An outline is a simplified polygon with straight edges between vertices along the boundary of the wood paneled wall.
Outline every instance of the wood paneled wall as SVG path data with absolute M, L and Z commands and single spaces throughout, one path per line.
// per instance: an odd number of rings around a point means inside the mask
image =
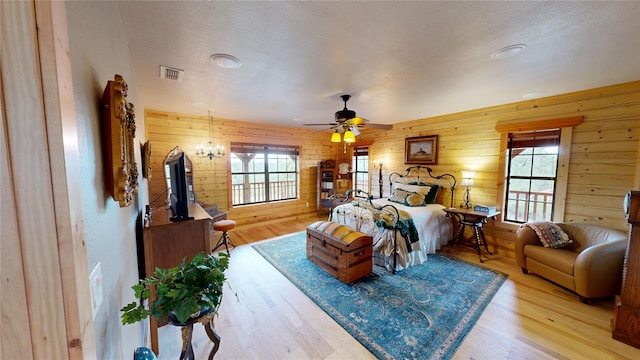
M 496 123 L 517 122 L 583 116 L 584 120 L 573 131 L 564 221 L 592 223 L 627 231 L 622 205 L 624 195 L 631 189 L 638 189 L 640 185 L 640 81 L 539 99 L 396 124 L 393 129 L 374 136 L 376 141 L 371 150 L 372 158 L 384 160 L 384 174 L 394 171 L 403 171 L 408 167 L 404 163 L 404 138 L 413 136 L 438 135 L 438 164 L 433 166 L 434 173 L 452 173 L 460 180 L 462 170 L 475 170 L 475 185 L 471 189 L 471 203 L 495 204 L 501 195 L 497 193 L 497 184 L 505 175 L 498 173 L 500 150 L 500 133 L 495 130 Z M 484 228 L 490 243 L 499 253 L 514 256 L 512 243 L 517 225 L 502 223 L 497 221 Z M 464 188 L 457 187 L 455 204 L 460 204 Z M 360 140 L 373 139 L 370 134 L 363 132 Z M 388 194 L 387 181 L 385 177 L 385 194 Z
M 436 174 L 450 173 L 460 179 L 462 170 L 476 171 L 475 185 L 471 190 L 472 203 L 494 204 L 501 195 L 497 193 L 497 184 L 504 176 L 498 173 L 500 151 L 500 133 L 495 130 L 496 123 L 532 121 L 581 115 L 585 120 L 573 130 L 566 207 L 564 221 L 588 222 L 623 230 L 627 229 L 621 202 L 628 190 L 640 188 L 640 81 L 573 93 L 395 124 L 393 129 L 384 131 L 365 130 L 358 138 L 359 142 L 373 142 L 370 148 L 370 159 L 383 160 L 384 194 L 388 195 L 388 174 L 393 171 L 404 172 L 408 165 L 404 164 L 405 138 L 424 135 L 438 135 L 438 165 L 431 166 Z M 238 121 L 213 119 L 214 144 L 224 145 L 228 149 L 230 141 L 292 144 L 301 146 L 301 200 L 272 204 L 248 206 L 229 209 L 227 159 L 214 159 L 212 166 L 208 159 L 194 159 L 196 145 L 208 143 L 208 118 L 204 117 L 183 115 L 156 111 L 145 111 L 147 135 L 153 146 L 153 175 L 149 198 L 154 199 L 165 189 L 160 165 L 168 151 L 179 144 L 195 163 L 195 185 L 199 200 L 229 211 L 229 217 L 243 224 L 308 214 L 315 211 L 316 165 L 319 160 L 342 157 L 342 145 L 330 144 L 328 133 L 285 127 L 268 126 Z M 491 245 L 498 253 L 513 256 L 513 235 L 518 226 L 497 221 L 485 227 Z M 461 203 L 463 189 L 457 187 L 455 203 Z M 377 185 L 377 170 L 373 180 Z
M 232 120 L 212 119 L 211 130 L 214 145 L 222 145 L 228 151 L 231 142 L 296 145 L 300 147 L 300 180 L 299 199 L 268 204 L 249 205 L 232 208 L 229 187 L 230 179 L 228 154 L 222 158 L 215 158 L 211 161 L 207 158 L 197 158 L 195 155 L 198 145 L 205 145 L 206 153 L 210 136 L 208 117 L 180 114 L 151 110 L 146 110 L 145 115 L 146 135 L 152 146 L 152 178 L 150 182 L 150 197 L 153 207 L 162 206 L 166 187 L 162 166 L 167 153 L 176 146 L 180 146 L 193 163 L 194 188 L 198 200 L 208 205 L 217 205 L 221 211 L 228 211 L 228 218 L 233 219 L 240 225 L 257 223 L 299 216 L 307 216 L 316 213 L 316 166 L 320 160 L 335 159 L 342 150 L 341 146 L 329 142 L 331 133 L 311 130 L 266 125 Z
M 2 282 L 0 286 L 2 326 L 0 332 L 0 359 L 96 359 L 96 346 L 91 305 L 84 222 L 82 212 L 80 165 L 76 132 L 78 127 L 75 110 L 65 3 L 60 2 L 22 1 L 0 3 L 1 42 L 6 50 L 1 56 L 0 107 L 0 140 L 2 151 L 0 158 L 0 196 L 2 200 L 1 264 Z

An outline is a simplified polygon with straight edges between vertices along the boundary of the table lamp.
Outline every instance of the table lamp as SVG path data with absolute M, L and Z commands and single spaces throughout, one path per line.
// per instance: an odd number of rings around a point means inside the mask
M 475 172 L 471 171 L 462 171 L 462 180 L 461 185 L 466 187 L 465 194 L 464 192 L 463 198 L 464 202 L 463 207 L 467 208 L 467 209 L 471 208 L 470 197 L 470 187 L 475 185 L 474 184 L 474 180 Z

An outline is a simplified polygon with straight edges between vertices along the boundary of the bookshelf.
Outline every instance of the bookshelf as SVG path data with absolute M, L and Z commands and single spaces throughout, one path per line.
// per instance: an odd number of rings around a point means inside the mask
M 317 182 L 318 191 L 317 206 L 318 215 L 328 214 L 331 207 L 330 198 L 335 192 L 335 164 L 331 159 L 326 161 L 322 161 L 318 163 L 317 174 L 318 179 Z

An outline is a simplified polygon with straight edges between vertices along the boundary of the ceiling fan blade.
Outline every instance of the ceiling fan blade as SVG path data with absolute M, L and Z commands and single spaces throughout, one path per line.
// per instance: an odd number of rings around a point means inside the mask
M 379 124 L 367 122 L 367 123 L 362 125 L 361 127 L 365 128 L 378 129 L 385 130 L 389 130 L 393 128 L 393 125 L 389 124 Z
M 353 118 L 348 120 L 349 122 L 350 123 L 354 125 L 360 125 L 366 123 L 364 122 L 368 122 L 368 120 L 358 117 L 355 117 Z
M 316 123 L 312 124 L 302 124 L 305 126 L 332 126 L 339 125 L 336 123 Z
M 339 130 L 337 126 L 331 126 L 329 127 L 318 130 L 313 131 L 312 134 L 316 134 L 322 132 L 326 133 L 331 132 L 339 131 L 341 133 L 344 131 L 340 128 Z

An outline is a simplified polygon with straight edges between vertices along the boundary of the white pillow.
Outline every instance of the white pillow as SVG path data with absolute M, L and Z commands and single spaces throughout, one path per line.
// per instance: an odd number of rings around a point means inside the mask
M 424 186 L 419 185 L 399 184 L 395 184 L 393 185 L 394 191 L 397 189 L 401 189 L 410 192 L 414 192 L 425 196 L 430 193 L 428 192 L 431 190 L 431 186 L 426 185 Z
M 422 206 L 426 205 L 425 202 L 425 195 L 419 194 L 414 192 L 410 192 L 402 189 L 397 189 L 393 194 L 388 200 L 392 202 L 396 202 L 411 207 Z

